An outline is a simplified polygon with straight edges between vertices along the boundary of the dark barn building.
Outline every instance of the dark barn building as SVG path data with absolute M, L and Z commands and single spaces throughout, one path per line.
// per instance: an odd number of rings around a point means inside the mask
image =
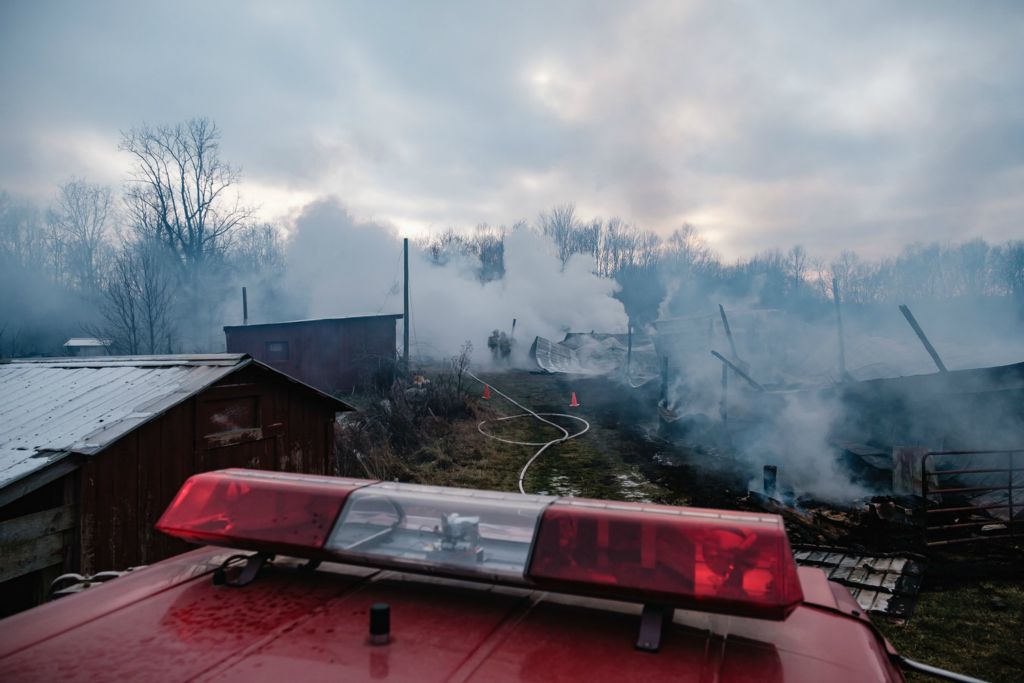
M 254 358 L 323 391 L 334 394 L 347 393 L 381 381 L 387 382 L 392 377 L 396 359 L 396 320 L 403 318 L 400 313 L 224 327 L 228 352 L 249 354 Z
M 194 473 L 231 466 L 330 475 L 333 455 L 333 423 L 337 412 L 351 410 L 348 405 L 239 353 L 206 355 L 75 358 L 0 363 L 0 597 L 0 614 L 24 609 L 47 597 L 49 581 L 64 572 L 94 573 L 151 563 L 186 550 L 186 544 L 156 532 L 152 527 L 185 480 Z

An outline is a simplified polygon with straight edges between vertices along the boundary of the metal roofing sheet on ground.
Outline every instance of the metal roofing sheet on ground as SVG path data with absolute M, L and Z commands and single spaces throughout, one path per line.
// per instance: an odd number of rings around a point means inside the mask
M 134 429 L 249 362 L 245 354 L 209 354 L 185 356 L 106 357 L 16 361 L 0 364 L 0 489 L 72 453 L 93 454 Z
M 921 585 L 924 568 L 923 560 L 917 556 L 906 554 L 869 554 L 839 548 L 806 546 L 795 546 L 794 557 L 798 565 L 821 568 L 831 581 L 835 581 L 845 586 L 864 610 L 873 613 L 905 618 L 909 617 Z

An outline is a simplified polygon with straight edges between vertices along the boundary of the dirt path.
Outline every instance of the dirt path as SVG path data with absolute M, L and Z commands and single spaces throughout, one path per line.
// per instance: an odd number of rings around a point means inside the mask
M 657 438 L 656 396 L 649 390 L 634 390 L 604 378 L 573 378 L 568 376 L 537 374 L 524 371 L 478 373 L 481 378 L 534 411 L 568 413 L 580 416 L 591 424 L 589 432 L 576 439 L 555 445 L 540 457 L 531 468 L 524 483 L 528 492 L 674 504 L 712 505 L 700 492 L 715 488 L 723 500 L 733 498 L 732 486 L 709 487 L 706 472 L 698 474 L 694 461 L 699 456 Z M 488 425 L 488 429 L 503 438 L 533 441 L 558 438 L 558 431 L 535 420 L 524 419 Z M 522 411 L 497 397 L 492 397 L 489 408 L 499 415 L 515 414 Z M 532 454 L 529 447 L 507 446 L 519 450 L 524 460 Z M 568 407 L 574 391 L 580 404 L 578 408 Z M 574 427 L 567 420 L 565 428 Z

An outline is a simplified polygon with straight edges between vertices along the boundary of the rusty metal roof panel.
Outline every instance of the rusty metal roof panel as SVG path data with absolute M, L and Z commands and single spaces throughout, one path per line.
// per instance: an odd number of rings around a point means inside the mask
M 906 618 L 910 616 L 917 594 L 920 589 L 924 567 L 922 558 L 908 554 L 869 554 L 838 548 L 824 548 L 809 546 L 794 546 L 794 556 L 798 565 L 816 567 L 825 572 L 829 579 L 845 586 L 864 610 L 870 613 Z
M 0 364 L 0 489 L 70 453 L 93 454 L 145 422 L 150 420 L 227 375 L 252 362 L 245 354 L 211 354 L 183 356 L 108 357 L 16 361 Z

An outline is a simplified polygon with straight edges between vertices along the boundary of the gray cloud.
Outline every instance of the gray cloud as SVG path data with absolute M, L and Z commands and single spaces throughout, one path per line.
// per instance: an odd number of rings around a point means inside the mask
M 268 214 L 293 212 L 315 197 L 340 195 L 357 216 L 417 227 L 464 226 L 528 218 L 557 202 L 576 201 L 583 214 L 618 215 L 664 234 L 690 219 L 729 256 L 800 242 L 827 255 L 847 246 L 874 256 L 916 240 L 1018 237 L 1024 157 L 1024 9 L 1017 3 L 822 3 L 696 2 L 512 4 L 470 3 L 176 3 L 157 7 L 125 2 L 4 3 L 0 13 L 0 187 L 44 198 L 71 174 L 117 184 L 127 162 L 116 153 L 118 131 L 138 124 L 209 115 L 224 129 L 223 155 L 245 169 L 247 188 Z

